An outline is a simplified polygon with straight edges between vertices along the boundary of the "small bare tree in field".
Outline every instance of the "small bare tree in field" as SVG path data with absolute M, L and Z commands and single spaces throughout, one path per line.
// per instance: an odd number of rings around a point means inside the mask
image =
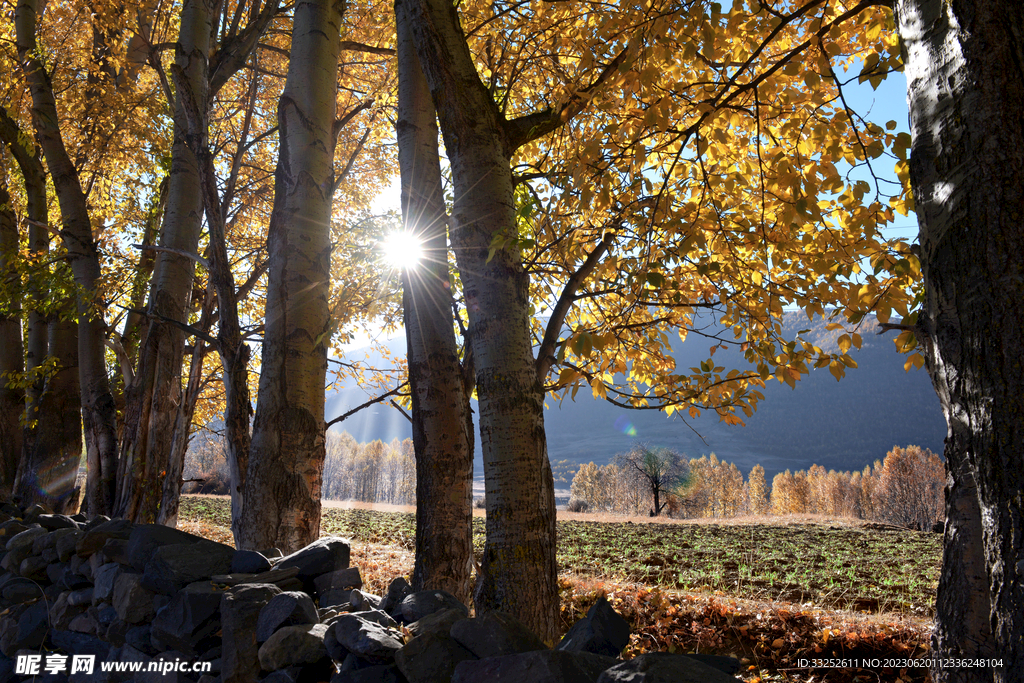
M 673 495 L 680 486 L 685 483 L 688 473 L 688 465 L 686 459 L 679 453 L 666 448 L 655 448 L 645 444 L 637 444 L 630 452 L 616 456 L 616 462 L 620 469 L 632 474 L 637 485 L 650 492 L 653 499 L 653 507 L 650 512 L 652 517 L 659 515 L 667 504 L 668 496 Z

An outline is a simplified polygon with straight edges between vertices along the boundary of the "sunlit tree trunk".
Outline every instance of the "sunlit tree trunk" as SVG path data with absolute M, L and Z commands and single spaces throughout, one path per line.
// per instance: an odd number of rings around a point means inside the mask
M 268 237 L 269 266 L 261 376 L 251 450 L 243 494 L 240 546 L 254 549 L 275 546 L 290 553 L 319 537 L 321 485 L 325 454 L 325 378 L 331 325 L 328 302 L 330 269 L 330 228 L 334 174 L 336 84 L 343 2 L 339 0 L 300 0 L 295 6 L 290 59 L 286 84 L 278 106 L 280 151 L 275 184 L 275 206 Z
M 39 59 L 35 34 L 39 0 L 21 0 L 14 11 L 19 59 L 32 96 L 32 112 L 35 131 L 53 181 L 62 216 L 62 236 L 77 287 L 79 370 L 89 472 L 87 494 L 89 511 L 94 514 L 109 513 L 113 503 L 117 456 L 116 411 L 105 366 L 104 349 L 105 326 L 101 304 L 96 295 L 101 276 L 99 255 L 78 173 L 67 152 L 61 132 L 51 83 L 43 65 Z
M 405 228 L 422 242 L 423 256 L 419 264 L 403 272 L 403 300 L 409 374 L 412 396 L 412 423 L 416 465 L 416 551 L 412 582 L 414 590 L 445 589 L 468 604 L 471 599 L 473 432 L 454 332 L 448 264 L 447 219 L 442 188 L 436 117 L 428 86 L 414 48 L 407 3 L 401 0 L 395 3 L 399 78 L 397 136 L 402 184 L 402 206 Z
M 898 0 L 896 8 L 905 57 L 912 136 L 911 179 L 920 227 L 920 255 L 927 297 L 917 330 L 925 343 L 928 368 L 950 426 L 945 451 L 952 482 L 947 507 L 953 525 L 945 534 L 944 573 L 937 604 L 937 647 L 939 656 L 1001 657 L 1002 669 L 946 668 L 932 672 L 938 681 L 1024 681 L 1024 455 L 1024 230 L 1024 48 L 1024 5 L 1014 0 L 980 0 L 968 4 L 935 0 Z M 985 630 L 975 592 L 986 583 L 989 635 Z M 980 527 L 987 576 L 978 576 L 976 546 Z M 975 504 L 968 475 L 972 475 L 977 491 Z
M 0 324 L 0 390 L 0 493 L 10 493 L 13 489 L 17 466 L 22 449 L 23 432 L 21 426 L 21 420 L 24 409 L 24 389 L 17 384 L 17 377 L 24 371 L 24 351 L 22 338 L 20 270 L 15 266 L 19 244 L 17 219 L 11 206 L 11 200 L 6 187 L 0 184 L 0 279 Z
M 543 387 L 534 364 L 529 321 L 528 280 L 517 246 L 497 249 L 489 260 L 489 248 L 495 235 L 516 233 L 511 159 L 516 143 L 509 137 L 502 114 L 479 78 L 459 24 L 456 7 L 442 0 L 421 0 L 415 4 L 413 30 L 421 65 L 428 79 L 452 170 L 455 194 L 451 235 L 464 289 L 469 318 L 468 334 L 475 364 L 487 505 L 487 539 L 475 593 L 477 611 L 498 609 L 515 615 L 547 641 L 556 638 L 558 607 L 553 480 L 547 454 L 543 418 Z
M 154 522 L 161 501 L 163 473 L 167 471 L 178 409 L 182 399 L 181 374 L 185 336 L 184 331 L 168 321 L 185 322 L 196 262 L 181 253 L 196 253 L 203 214 L 200 171 L 197 158 L 184 139 L 187 131 L 182 95 L 179 91 L 175 108 L 175 126 L 165 214 L 158 244 L 180 253 L 161 251 L 156 256 L 147 308 L 148 319 L 143 323 L 137 372 L 131 386 L 127 388 L 125 426 L 119 466 L 117 514 L 139 522 Z M 207 124 L 209 104 L 208 67 L 213 19 L 209 3 L 204 0 L 186 0 L 183 6 L 175 60 L 187 80 L 204 128 Z

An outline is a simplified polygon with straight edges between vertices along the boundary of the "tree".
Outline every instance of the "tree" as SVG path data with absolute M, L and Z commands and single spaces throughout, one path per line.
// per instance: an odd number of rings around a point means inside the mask
M 764 468 L 760 464 L 756 464 L 752 469 L 748 477 L 748 501 L 750 513 L 756 515 L 763 515 L 768 512 L 769 494 L 767 487 Z
M 17 220 L 11 205 L 10 195 L 0 179 L 0 273 L 4 273 L 0 286 L 0 346 L 6 351 L 0 358 L 0 492 L 7 492 L 13 489 L 18 462 L 22 451 L 23 434 L 21 420 L 24 409 L 24 388 L 18 385 L 18 376 L 22 373 L 24 364 L 21 321 L 21 288 L 20 275 L 15 263 L 19 244 Z
M 659 516 L 667 503 L 667 496 L 675 494 L 676 490 L 686 482 L 688 471 L 686 460 L 678 453 L 666 448 L 658 448 L 638 442 L 629 452 L 616 456 L 616 463 L 622 469 L 628 469 L 635 473 L 640 482 L 649 490 L 653 500 L 652 516 Z M 665 496 L 665 502 L 661 501 Z
M 950 427 L 944 452 L 947 468 L 946 507 L 943 566 L 937 595 L 935 656 L 999 657 L 1004 665 L 999 669 L 935 669 L 932 674 L 940 681 L 1024 681 L 1024 496 L 1024 391 L 1024 364 L 1020 363 L 1024 325 L 1019 303 L 1024 300 L 1024 232 L 1024 132 L 1019 123 L 1024 100 L 1020 37 L 1024 28 L 1024 7 L 1020 3 L 992 0 L 964 4 L 924 0 L 897 0 L 895 7 L 906 63 L 912 142 L 909 171 L 920 228 L 920 258 L 926 293 L 920 314 L 904 319 L 903 343 L 913 334 L 923 347 L 926 364 Z
M 414 590 L 445 589 L 468 603 L 471 598 L 470 572 L 472 565 L 472 495 L 474 435 L 469 399 L 474 380 L 470 353 L 465 368 L 459 360 L 452 315 L 452 295 L 448 259 L 448 225 L 442 185 L 436 117 L 427 82 L 420 67 L 413 40 L 409 1 L 399 0 L 395 3 L 398 71 L 398 115 L 396 126 L 401 176 L 404 239 L 414 239 L 421 243 L 422 257 L 418 266 L 403 269 L 403 314 L 407 343 L 408 372 L 411 389 L 413 441 L 416 452 L 416 551 L 412 582 Z

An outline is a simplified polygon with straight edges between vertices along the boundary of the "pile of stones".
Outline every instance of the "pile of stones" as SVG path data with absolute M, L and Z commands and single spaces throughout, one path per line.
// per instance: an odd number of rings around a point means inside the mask
M 618 657 L 629 640 L 630 626 L 603 598 L 551 649 L 514 617 L 497 611 L 471 618 L 467 606 L 442 590 L 414 592 L 404 578 L 394 579 L 382 597 L 364 591 L 359 569 L 349 566 L 350 548 L 345 538 L 325 537 L 294 553 L 240 551 L 169 527 L 105 518 L 49 514 L 39 506 L 23 509 L 9 503 L 0 505 L 0 681 L 183 683 L 614 683 L 735 682 L 739 661 L 729 657 L 651 653 L 624 662 Z M 96 666 L 90 671 L 70 671 L 59 656 L 92 655 Z M 141 672 L 100 671 L 102 662 L 138 662 Z M 208 672 L 193 673 L 194 662 L 208 663 Z M 35 675 L 28 675 L 29 655 L 38 664 Z

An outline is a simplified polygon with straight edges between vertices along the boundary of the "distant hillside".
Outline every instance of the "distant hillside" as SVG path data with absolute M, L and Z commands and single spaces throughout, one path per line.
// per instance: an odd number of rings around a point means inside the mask
M 880 458 L 893 446 L 915 444 L 940 453 L 946 428 L 937 398 L 925 370 L 903 371 L 904 356 L 897 353 L 890 334 L 877 335 L 874 321 L 861 324 L 862 349 L 850 351 L 858 364 L 840 383 L 825 369 L 814 371 L 793 389 L 772 379 L 764 391 L 765 399 L 744 427 L 724 425 L 712 412 L 684 422 L 680 416 L 667 417 L 661 412 L 626 410 L 592 398 L 588 390 L 580 389 L 576 400 L 548 398 L 545 418 L 550 459 L 605 463 L 639 439 L 678 450 L 693 458 L 713 452 L 747 472 L 757 462 L 763 465 L 769 478 L 786 469 L 804 469 L 815 463 L 834 469 L 860 469 Z M 410 437 L 408 421 L 390 406 L 375 406 L 337 425 L 361 441 Z M 788 333 L 810 328 L 803 338 L 827 349 L 834 349 L 839 332 L 825 330 L 824 323 L 810 323 L 803 314 L 793 314 L 783 320 Z M 695 335 L 676 349 L 677 366 L 685 369 L 707 359 L 709 342 Z M 327 420 L 366 400 L 366 394 L 355 388 L 328 395 Z M 714 361 L 726 367 L 749 368 L 736 344 L 715 354 Z M 405 354 L 404 336 L 388 344 L 393 353 Z M 477 473 L 482 472 L 478 449 Z

